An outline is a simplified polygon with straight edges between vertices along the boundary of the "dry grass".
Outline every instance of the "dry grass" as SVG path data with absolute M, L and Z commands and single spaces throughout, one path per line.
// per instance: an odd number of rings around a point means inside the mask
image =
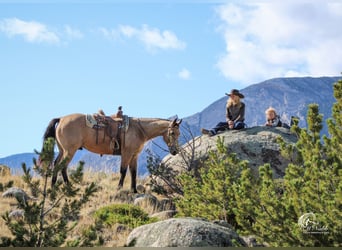
M 93 213 L 101 207 L 113 204 L 112 198 L 117 192 L 117 187 L 119 179 L 119 174 L 110 174 L 99 172 L 85 172 L 83 182 L 84 187 L 93 182 L 97 183 L 100 189 L 80 212 L 80 219 L 78 224 L 73 232 L 70 236 L 71 239 L 76 237 L 81 234 L 82 230 L 95 223 L 94 222 Z M 111 228 L 105 228 L 102 233 L 102 236 L 105 240 L 105 247 L 117 247 L 124 246 L 127 236 L 131 232 L 127 230 L 120 230 L 116 225 Z M 16 203 L 13 198 L 3 198 L 0 192 L 0 215 L 4 214 L 6 211 L 10 211 L 15 208 Z M 0 176 L 0 183 L 5 184 L 12 180 L 14 181 L 13 186 L 19 187 L 25 190 L 29 190 L 20 176 Z M 0 217 L 0 236 L 11 236 L 11 234 L 4 222 L 4 220 Z M 130 176 L 128 172 L 125 180 L 124 189 L 130 189 Z M 145 180 L 137 180 L 138 184 L 144 184 Z M 150 208 L 142 207 L 146 211 L 151 210 Z
M 16 201 L 13 199 L 8 198 L 4 198 L 0 195 L 0 215 L 4 214 L 6 211 L 10 211 L 16 207 Z M 10 176 L 6 175 L 8 176 L 0 176 L 0 183 L 6 184 L 11 181 L 13 181 L 13 186 L 19 187 L 20 188 L 25 189 L 26 187 L 25 183 L 22 180 L 20 176 Z M 4 220 L 0 217 L 0 237 L 5 236 L 9 237 L 12 235 L 5 224 Z

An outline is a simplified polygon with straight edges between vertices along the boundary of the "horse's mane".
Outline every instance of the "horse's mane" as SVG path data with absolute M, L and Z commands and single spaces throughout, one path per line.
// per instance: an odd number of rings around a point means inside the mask
M 171 120 L 163 118 L 144 118 L 130 117 L 132 120 L 139 121 L 137 120 L 144 121 L 150 121 L 148 120 L 153 121 L 165 121 L 170 122 Z

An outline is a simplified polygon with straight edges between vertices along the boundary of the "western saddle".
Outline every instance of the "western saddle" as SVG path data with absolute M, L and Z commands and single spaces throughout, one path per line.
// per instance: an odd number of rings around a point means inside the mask
M 96 144 L 98 144 L 99 130 L 104 130 L 103 137 L 103 142 L 105 141 L 105 137 L 108 136 L 110 139 L 110 148 L 112 149 L 113 155 L 121 155 L 121 149 L 124 145 L 125 133 L 128 127 L 128 117 L 123 115 L 121 106 L 119 106 L 118 111 L 115 117 L 107 116 L 105 114 L 101 109 L 97 112 L 99 113 L 89 114 L 86 115 L 86 125 L 96 130 Z

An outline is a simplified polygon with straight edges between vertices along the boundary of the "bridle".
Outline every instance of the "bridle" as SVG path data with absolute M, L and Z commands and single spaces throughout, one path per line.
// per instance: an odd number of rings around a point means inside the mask
M 174 127 L 170 126 L 168 128 L 167 135 L 169 143 L 168 142 L 168 147 L 172 147 L 170 146 L 175 145 L 173 144 L 178 141 L 177 140 L 175 137 L 175 132 L 173 130 Z

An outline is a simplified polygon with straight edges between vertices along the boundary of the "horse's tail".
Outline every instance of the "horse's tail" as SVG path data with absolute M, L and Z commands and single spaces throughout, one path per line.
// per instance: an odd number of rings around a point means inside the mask
M 43 138 L 44 142 L 47 138 L 51 137 L 55 139 L 56 137 L 56 125 L 60 120 L 60 118 L 55 118 L 51 120 L 44 134 Z
M 43 136 L 43 141 L 44 141 L 42 150 L 41 152 L 45 151 L 44 150 L 44 144 L 47 139 L 51 137 L 55 139 L 56 137 L 56 125 L 60 120 L 60 118 L 53 118 L 48 125 L 45 132 Z M 47 157 L 42 155 L 39 155 L 37 164 L 40 167 L 43 161 L 47 161 L 50 165 L 52 163 L 54 156 Z M 54 142 L 52 146 L 54 147 L 55 143 Z

